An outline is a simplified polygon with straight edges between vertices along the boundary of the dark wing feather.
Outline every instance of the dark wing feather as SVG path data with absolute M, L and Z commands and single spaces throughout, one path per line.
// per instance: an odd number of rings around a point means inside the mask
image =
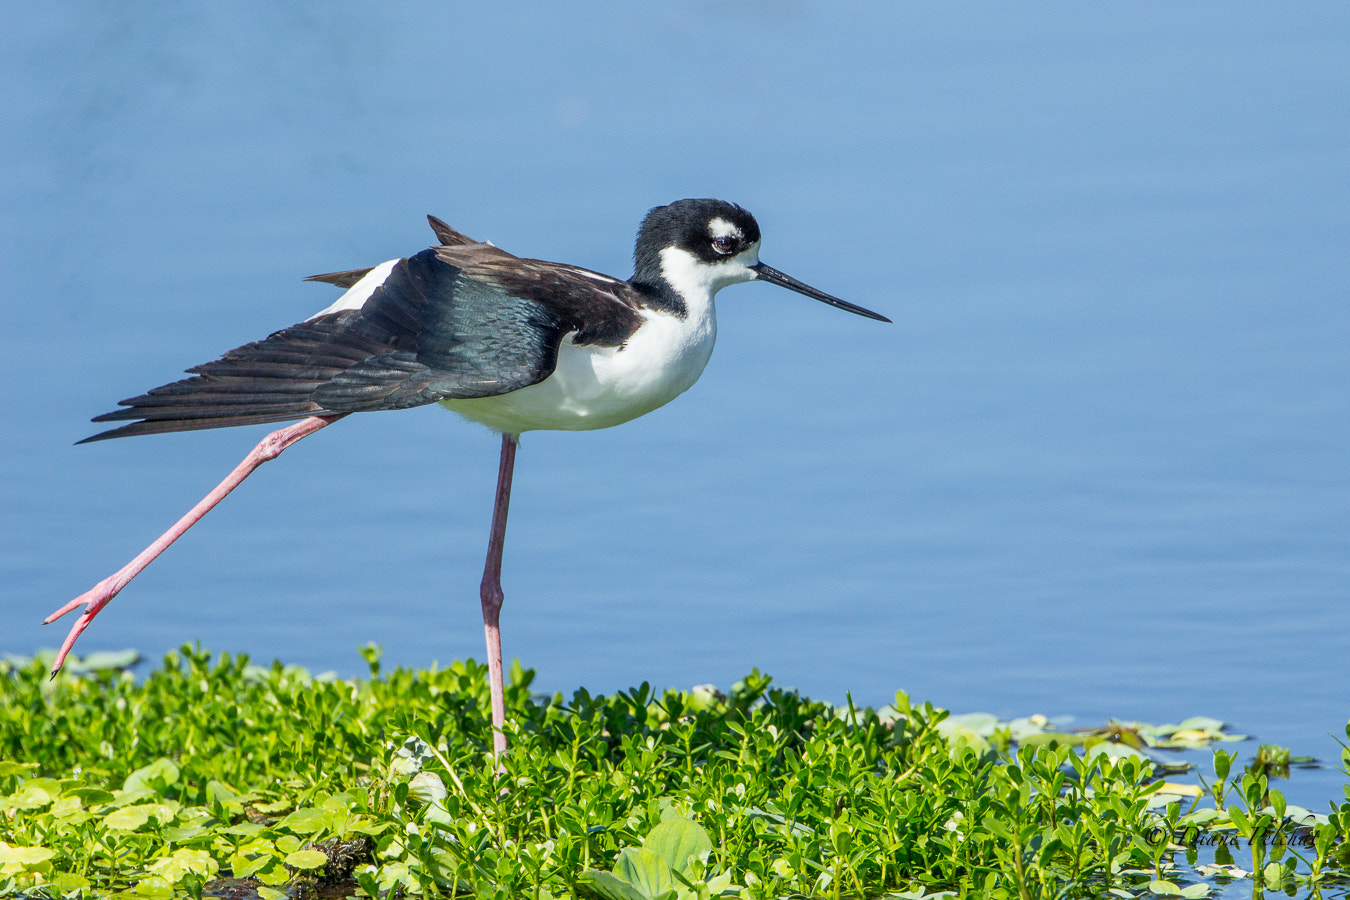
M 303 281 L 329 283 L 348 290 L 372 271 L 374 267 L 356 269 L 322 274 L 306 277 Z M 435 216 L 427 215 L 428 221 L 441 246 L 454 246 L 478 243 L 476 241 L 453 228 Z
M 478 242 L 453 228 L 435 216 L 428 215 L 427 219 L 434 233 L 443 246 L 449 246 L 473 244 Z
M 320 282 L 332 284 L 345 289 L 349 289 L 372 271 L 374 267 L 365 268 L 320 274 L 307 277 L 301 280 L 308 282 Z
M 413 407 L 445 399 L 476 398 L 504 394 L 541 381 L 552 373 L 562 337 L 572 331 L 577 342 L 619 346 L 640 323 L 632 290 L 624 282 L 597 281 L 570 267 L 519 259 L 487 244 L 460 243 L 427 250 L 399 262 L 360 310 L 347 310 L 320 316 L 228 352 L 219 359 L 188 370 L 193 376 L 119 403 L 124 408 L 96 417 L 93 422 L 131 422 L 80 442 L 126 436 L 285 421 L 310 416 Z M 575 291 L 584 286 L 600 297 L 601 313 L 587 316 Z M 446 226 L 442 241 L 464 237 Z
M 94 422 L 141 420 L 86 438 L 82 443 L 116 437 L 285 421 L 337 411 L 325 409 L 311 397 L 316 388 L 339 373 L 384 349 L 347 326 L 360 316 L 357 311 L 346 311 L 299 324 L 228 352 L 220 359 L 187 370 L 195 376 L 162 386 L 120 403 L 123 408 L 94 418 Z

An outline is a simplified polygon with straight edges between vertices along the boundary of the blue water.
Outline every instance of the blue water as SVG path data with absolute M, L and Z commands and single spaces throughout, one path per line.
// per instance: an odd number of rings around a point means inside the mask
M 426 212 L 515 252 L 627 275 L 635 226 L 648 207 L 688 195 L 731 198 L 759 216 L 767 263 L 897 320 L 886 327 L 761 284 L 722 293 L 719 347 L 701 383 L 666 409 L 607 433 L 527 435 L 519 456 L 506 563 L 505 647 L 553 690 L 730 683 L 755 666 L 819 698 L 882 705 L 899 689 L 959 711 L 1172 721 L 1202 713 L 1298 752 L 1335 760 L 1350 706 L 1350 148 L 1350 8 L 1336 2 L 1242 11 L 1217 3 L 1154 7 L 801 4 L 522 5 L 73 3 L 25 6 L 0 34 L 0 267 L 0 381 L 6 388 L 0 443 L 0 653 L 57 645 L 66 625 L 38 626 L 47 612 L 121 565 L 215 483 L 267 431 L 264 427 L 73 446 L 115 402 L 317 311 L 336 295 L 300 277 L 406 255 L 431 242 Z M 348 418 L 268 465 L 116 599 L 78 645 L 81 651 L 135 647 L 155 657 L 186 641 L 358 675 L 360 643 L 384 644 L 387 662 L 415 666 L 482 654 L 477 593 L 497 460 L 496 437 L 437 408 Z M 1296 778 L 1289 799 L 1322 810 L 1342 781 L 1328 774 Z

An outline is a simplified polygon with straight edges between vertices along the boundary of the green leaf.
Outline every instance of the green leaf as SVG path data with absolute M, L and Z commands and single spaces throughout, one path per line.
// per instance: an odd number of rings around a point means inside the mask
M 279 859 L 255 873 L 255 877 L 264 885 L 275 887 L 284 886 L 292 880 L 291 870 L 287 869 Z M 260 896 L 263 891 L 260 887 Z
M 614 868 L 614 875 L 632 885 L 649 898 L 657 898 L 668 892 L 675 891 L 676 883 L 669 865 L 657 853 L 645 848 L 633 848 L 629 847 L 620 852 Z
M 378 836 L 393 826 L 392 822 L 380 822 L 355 820 L 348 823 L 344 829 L 343 833 L 347 835 L 358 834 L 363 834 L 373 836 Z
M 104 817 L 103 822 L 108 828 L 119 831 L 136 831 L 149 821 L 149 816 L 142 807 L 132 806 L 115 810 Z
M 1285 799 L 1280 791 L 1272 790 L 1270 793 L 1270 804 L 1277 822 L 1282 822 L 1285 817 L 1287 807 Z
M 266 830 L 264 826 L 258 823 L 248 822 L 243 822 L 221 829 L 221 833 L 233 836 L 248 837 L 255 836 Z
M 14 794 L 7 798 L 0 798 L 0 812 L 8 810 L 34 810 L 44 808 L 53 801 L 53 794 L 35 782 L 28 782 Z
M 257 839 L 246 844 L 238 849 L 230 858 L 229 864 L 235 876 L 240 878 L 252 876 L 273 864 L 277 857 L 277 852 L 272 843 L 264 839 Z
M 12 847 L 0 841 L 0 868 L 7 870 L 20 870 L 40 868 L 55 855 L 55 851 L 45 847 Z
M 1128 745 L 1109 741 L 1101 741 L 1094 744 L 1089 742 L 1085 754 L 1089 759 L 1100 756 L 1115 760 L 1128 759 L 1135 759 L 1146 760 L 1144 754 L 1139 750 Z
M 78 787 L 67 791 L 67 796 L 77 797 L 84 805 L 101 805 L 110 803 L 116 798 L 113 793 L 98 787 Z
M 577 879 L 578 886 L 587 893 L 602 900 L 648 900 L 647 896 L 635 887 L 609 873 L 595 870 L 586 870 Z
M 176 884 L 182 881 L 187 874 L 199 875 L 205 878 L 211 878 L 218 872 L 219 866 L 208 852 L 203 850 L 179 849 L 169 856 L 158 859 L 149 867 L 149 873 L 163 877 L 169 884 Z
M 237 799 L 238 795 L 228 786 L 219 781 L 212 779 L 207 782 L 206 789 L 206 793 L 209 800 L 228 803 Z
M 373 900 L 378 900 L 380 893 L 376 872 L 367 868 L 355 873 L 355 877 L 362 890 Z M 586 877 L 584 872 L 582 878 Z
M 436 803 L 443 800 L 448 796 L 448 792 L 440 776 L 432 772 L 422 771 L 412 777 L 408 783 L 408 795 L 419 802 L 425 804 Z
M 301 849 L 288 854 L 285 858 L 285 863 L 294 868 L 306 870 L 320 869 L 328 863 L 328 857 L 320 851 L 309 849 Z
M 712 843 L 707 833 L 700 825 L 687 818 L 669 818 L 656 825 L 643 842 L 642 847 L 653 852 L 663 860 L 670 870 L 683 874 L 688 871 L 691 858 L 712 851 Z
M 151 900 L 170 900 L 173 896 L 173 887 L 165 878 L 152 875 L 141 879 L 135 888 L 135 894 L 142 897 L 151 898 Z
M 75 873 L 66 872 L 58 874 L 52 878 L 51 885 L 62 894 L 70 894 L 76 891 L 83 891 L 87 893 L 90 883 L 87 878 Z
M 185 827 L 171 826 L 164 828 L 160 834 L 161 838 L 170 843 L 176 843 L 183 842 L 207 833 L 207 828 L 201 824 L 194 824 Z
M 323 810 L 310 807 L 294 810 L 277 824 L 277 828 L 283 828 L 304 835 L 309 835 L 319 832 L 327 826 L 329 819 L 328 814 Z
M 170 786 L 177 782 L 180 776 L 180 768 L 168 758 L 160 758 L 154 762 L 131 773 L 122 785 L 122 789 L 126 791 L 146 790 L 163 795 Z

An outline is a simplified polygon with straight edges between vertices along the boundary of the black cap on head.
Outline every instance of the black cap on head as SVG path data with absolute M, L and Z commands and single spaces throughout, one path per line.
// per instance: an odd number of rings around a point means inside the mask
M 703 199 L 686 199 L 652 209 L 645 217 L 639 230 L 634 252 L 635 282 L 657 283 L 660 278 L 660 250 L 677 245 L 709 263 L 725 258 L 725 253 L 716 251 L 713 246 L 714 235 L 709 230 L 711 222 L 721 219 L 734 229 L 745 247 L 761 240 L 759 227 L 753 216 L 740 206 L 726 201 L 707 198 Z

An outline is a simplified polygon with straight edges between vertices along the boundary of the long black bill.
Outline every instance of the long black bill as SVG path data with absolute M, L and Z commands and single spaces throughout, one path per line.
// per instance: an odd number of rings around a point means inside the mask
M 846 311 L 879 321 L 891 323 L 890 319 L 882 315 L 823 292 L 793 278 L 761 262 L 749 268 L 757 273 L 759 279 L 778 285 Z

